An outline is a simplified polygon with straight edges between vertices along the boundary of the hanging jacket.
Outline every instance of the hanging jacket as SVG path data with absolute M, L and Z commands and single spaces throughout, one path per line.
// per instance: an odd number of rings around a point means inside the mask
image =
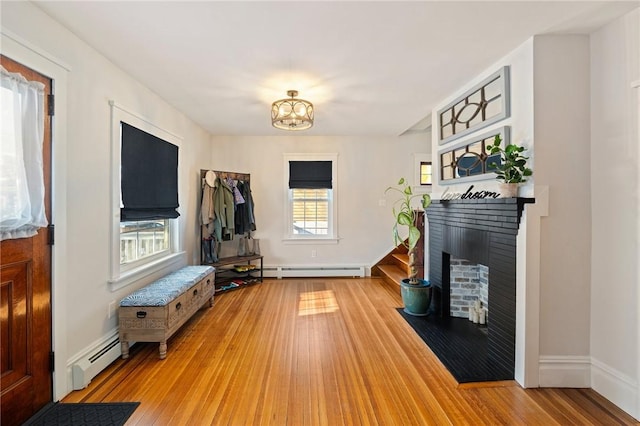
M 214 223 L 215 237 L 218 241 L 229 240 L 233 238 L 235 225 L 234 216 L 235 214 L 234 197 L 232 189 L 221 178 L 216 178 L 214 196 L 214 208 L 215 216 Z
M 245 198 L 248 221 L 250 231 L 254 231 L 257 229 L 255 220 L 254 211 L 254 203 L 250 187 L 250 183 L 248 181 L 244 183 L 243 191 L 244 189 L 243 196 Z
M 200 213 L 200 223 L 202 226 L 202 239 L 210 239 L 214 232 L 214 221 L 215 217 L 214 200 L 214 188 L 205 183 L 203 187 L 201 208 Z

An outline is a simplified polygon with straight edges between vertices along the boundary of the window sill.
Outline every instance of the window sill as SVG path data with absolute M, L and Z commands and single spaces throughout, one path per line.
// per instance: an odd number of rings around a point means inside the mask
M 186 264 L 186 252 L 185 251 L 174 253 L 122 273 L 119 277 L 115 277 L 108 281 L 112 292 L 119 290 L 137 281 L 149 276 L 160 272 L 167 273 L 174 269 L 177 264 Z
M 308 244 L 306 245 L 329 244 L 338 244 L 340 238 L 333 238 L 285 238 L 282 240 L 284 245 L 303 245 Z
M 421 185 L 419 186 L 413 186 L 413 193 L 416 194 L 428 194 L 432 193 L 432 185 Z

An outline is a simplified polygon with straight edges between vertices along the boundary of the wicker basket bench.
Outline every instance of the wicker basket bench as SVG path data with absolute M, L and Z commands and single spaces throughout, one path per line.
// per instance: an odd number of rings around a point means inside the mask
M 130 294 L 120 301 L 119 318 L 119 336 L 121 347 L 122 358 L 126 359 L 129 355 L 129 342 L 159 342 L 159 354 L 160 360 L 166 358 L 167 346 L 167 339 L 173 335 L 185 322 L 207 302 L 212 307 L 215 289 L 215 268 L 208 266 L 187 266 L 165 276 Z

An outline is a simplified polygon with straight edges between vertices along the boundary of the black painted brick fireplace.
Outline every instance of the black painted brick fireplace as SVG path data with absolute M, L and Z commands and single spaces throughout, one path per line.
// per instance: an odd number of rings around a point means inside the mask
M 487 266 L 489 270 L 489 289 L 488 356 L 491 361 L 512 372 L 515 368 L 516 277 L 516 238 L 524 204 L 534 202 L 532 198 L 500 198 L 496 199 L 433 200 L 427 211 L 429 231 L 429 279 L 434 288 L 434 292 L 432 309 L 437 316 L 449 317 L 450 291 L 450 260 L 451 256 Z

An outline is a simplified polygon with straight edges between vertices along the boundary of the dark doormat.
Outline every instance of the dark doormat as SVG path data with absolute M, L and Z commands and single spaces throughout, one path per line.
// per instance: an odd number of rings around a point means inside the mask
M 23 426 L 120 426 L 124 425 L 127 420 L 139 405 L 139 402 L 121 402 L 117 403 L 52 403 L 45 407 L 26 422 Z
M 514 378 L 513 372 L 509 372 L 489 359 L 487 349 L 488 345 L 487 328 L 483 326 L 479 326 L 464 318 L 439 318 L 431 315 L 423 317 L 409 315 L 401 307 L 397 310 L 435 354 L 459 383 L 510 380 Z

